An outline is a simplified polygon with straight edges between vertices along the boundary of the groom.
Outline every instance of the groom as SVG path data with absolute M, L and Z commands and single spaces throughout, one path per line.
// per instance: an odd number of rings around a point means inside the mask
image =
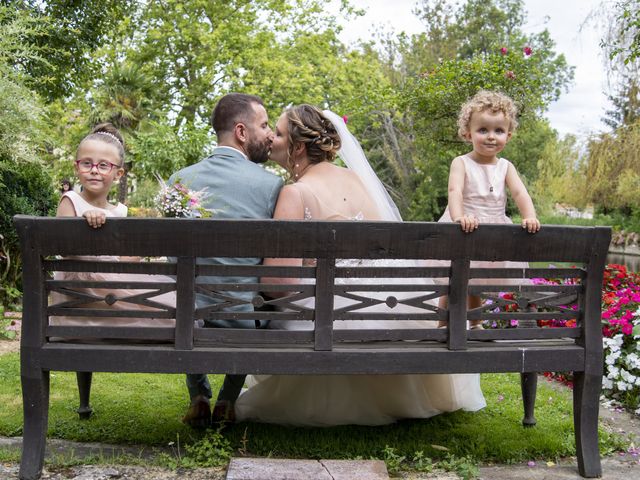
M 283 181 L 258 165 L 268 161 L 274 134 L 268 123 L 268 116 L 262 100 L 259 96 L 236 93 L 231 93 L 222 97 L 214 108 L 211 120 L 217 139 L 217 146 L 210 156 L 173 174 L 169 180 L 170 184 L 180 181 L 193 190 L 207 189 L 209 195 L 203 206 L 212 211 L 215 219 L 229 219 L 244 218 L 267 219 L 272 217 L 276 201 Z M 204 428 L 213 422 L 233 420 L 233 405 L 243 386 L 246 375 L 226 375 L 212 414 L 210 404 L 212 393 L 206 374 L 187 374 L 186 381 L 191 400 L 190 406 L 182 420 L 193 427 Z M 222 265 L 255 265 L 261 263 L 261 258 L 199 258 L 198 264 Z M 254 320 L 205 320 L 205 327 L 232 328 L 257 328 Z M 225 310 L 235 312 L 250 312 L 254 310 L 251 302 L 253 292 L 225 292 L 225 295 L 232 296 L 246 303 Z M 257 283 L 259 279 L 246 277 L 218 279 L 204 277 L 207 283 L 229 282 L 234 283 Z M 196 292 L 196 308 L 202 308 L 222 301 L 204 294 Z

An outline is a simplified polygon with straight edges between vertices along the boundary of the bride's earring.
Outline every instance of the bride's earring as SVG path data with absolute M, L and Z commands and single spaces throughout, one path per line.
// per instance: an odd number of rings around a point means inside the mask
M 299 177 L 299 169 L 300 165 L 299 163 L 295 163 L 294 166 L 294 178 L 297 180 Z

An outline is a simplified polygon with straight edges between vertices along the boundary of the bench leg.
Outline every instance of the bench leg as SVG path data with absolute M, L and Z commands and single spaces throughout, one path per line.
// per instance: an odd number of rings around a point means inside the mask
M 537 372 L 524 372 L 520 374 L 521 378 L 521 386 L 524 410 L 524 416 L 522 422 L 523 426 L 528 427 L 535 426 L 537 422 L 534 415 L 535 404 L 537 389 Z
M 22 452 L 19 475 L 21 480 L 34 480 L 40 478 L 44 462 L 46 435 L 48 426 L 49 386 L 50 376 L 48 371 L 39 370 L 34 372 L 23 373 L 21 377 L 23 400 L 23 407 L 24 419 Z
M 78 387 L 80 404 L 77 412 L 82 420 L 91 418 L 92 410 L 89 403 L 91 390 L 92 376 L 92 372 L 76 372 L 77 383 Z
M 590 478 L 601 477 L 602 473 L 598 443 L 599 396 L 600 397 L 602 379 L 600 375 L 590 375 L 583 372 L 574 372 L 574 379 L 573 402 L 575 438 L 579 473 L 582 477 Z

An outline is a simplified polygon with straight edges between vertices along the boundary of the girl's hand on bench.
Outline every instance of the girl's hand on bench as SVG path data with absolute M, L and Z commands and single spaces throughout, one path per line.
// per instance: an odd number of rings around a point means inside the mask
M 530 233 L 535 233 L 539 231 L 541 226 L 539 220 L 535 217 L 531 217 L 533 218 L 524 218 L 522 221 L 522 227 L 528 231 Z
M 83 216 L 87 221 L 90 226 L 94 228 L 99 228 L 106 223 L 106 217 L 105 213 L 99 210 L 89 210 L 84 212 Z
M 461 227 L 464 232 L 469 233 L 473 231 L 478 228 L 478 219 L 471 215 L 464 215 L 454 220 L 455 223 L 460 223 Z

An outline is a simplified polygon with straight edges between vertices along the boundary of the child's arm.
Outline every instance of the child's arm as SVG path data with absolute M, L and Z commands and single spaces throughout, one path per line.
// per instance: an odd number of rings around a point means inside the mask
M 459 222 L 463 231 L 470 232 L 478 228 L 478 221 L 473 215 L 464 215 L 463 200 L 463 193 L 465 177 L 465 169 L 463 161 L 460 157 L 456 157 L 452 162 L 450 170 L 448 189 L 448 202 L 449 212 L 453 222 Z
M 87 210 L 82 216 L 87 220 L 88 224 L 94 228 L 100 228 L 106 221 L 106 215 L 101 210 Z M 77 215 L 75 208 L 71 200 L 66 196 L 61 199 L 57 209 L 56 216 L 61 217 L 76 217 Z
M 75 208 L 72 202 L 68 197 L 64 196 L 61 200 L 58 206 L 56 214 L 57 217 L 77 217 L 76 213 Z
M 534 233 L 540 230 L 540 223 L 536 216 L 535 209 L 531 198 L 524 184 L 520 178 L 513 164 L 509 164 L 506 177 L 506 184 L 509 189 L 522 217 L 522 227 L 526 229 L 529 233 Z

